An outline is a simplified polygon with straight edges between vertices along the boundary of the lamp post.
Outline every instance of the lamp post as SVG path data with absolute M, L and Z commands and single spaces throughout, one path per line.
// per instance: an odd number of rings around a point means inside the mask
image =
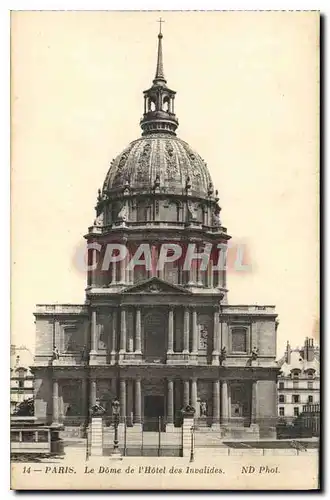
M 119 450 L 118 433 L 119 418 L 120 412 L 120 404 L 117 398 L 112 403 L 112 411 L 114 427 L 114 448 L 113 453 L 114 455 L 118 455 L 120 454 Z
M 190 462 L 194 462 L 194 426 L 192 426 L 191 429 L 191 443 L 190 458 Z

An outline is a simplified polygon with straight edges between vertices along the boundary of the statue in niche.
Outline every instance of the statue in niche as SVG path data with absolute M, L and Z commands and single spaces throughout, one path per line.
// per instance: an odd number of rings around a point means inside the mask
M 196 222 L 197 222 L 198 216 L 198 203 L 194 203 L 188 202 L 187 209 L 188 207 L 188 215 L 189 221 Z
M 205 350 L 207 349 L 208 339 L 208 331 L 206 325 L 201 324 L 200 326 L 199 324 L 199 349 Z
M 221 226 L 221 223 L 219 213 L 221 213 L 217 210 L 218 211 L 214 211 L 212 215 L 212 226 Z
M 118 220 L 123 222 L 127 221 L 128 215 L 128 208 L 126 203 L 124 203 L 121 208 L 118 214 Z
M 99 327 L 99 336 L 98 343 L 99 349 L 105 349 L 106 347 L 106 342 L 105 344 L 106 337 L 105 332 L 105 328 L 104 324 L 100 324 Z
M 207 405 L 206 401 L 201 401 L 200 404 L 200 417 L 205 418 L 207 415 Z

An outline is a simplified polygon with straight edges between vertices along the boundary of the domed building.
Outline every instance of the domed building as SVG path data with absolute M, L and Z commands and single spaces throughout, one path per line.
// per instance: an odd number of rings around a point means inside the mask
M 220 219 L 219 198 L 206 164 L 199 154 L 177 135 L 179 121 L 175 113 L 175 92 L 168 87 L 163 68 L 162 32 L 158 36 L 158 51 L 155 77 L 150 88 L 143 92 L 142 136 L 129 144 L 112 162 L 97 197 L 96 217 L 86 236 L 88 251 L 86 302 L 82 305 L 38 305 L 35 313 L 37 333 L 35 364 L 35 413 L 39 420 L 62 424 L 72 430 L 88 421 L 89 407 L 99 401 L 110 418 L 112 400 L 119 399 L 122 422 L 133 428 L 151 429 L 160 416 L 163 431 L 170 432 L 181 425 L 181 410 L 189 404 L 195 408 L 196 428 L 204 427 L 234 436 L 249 436 L 269 435 L 276 413 L 276 314 L 273 306 L 228 305 L 225 258 L 230 237 Z

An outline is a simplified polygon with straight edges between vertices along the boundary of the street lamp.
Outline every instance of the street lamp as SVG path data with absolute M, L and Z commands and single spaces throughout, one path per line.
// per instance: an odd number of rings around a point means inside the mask
M 119 451 L 118 434 L 119 417 L 120 413 L 120 404 L 117 398 L 112 403 L 112 412 L 114 427 L 114 447 L 113 454 L 115 455 L 119 455 L 120 453 Z
M 192 426 L 191 429 L 191 443 L 190 458 L 190 462 L 194 462 L 194 436 L 194 426 Z

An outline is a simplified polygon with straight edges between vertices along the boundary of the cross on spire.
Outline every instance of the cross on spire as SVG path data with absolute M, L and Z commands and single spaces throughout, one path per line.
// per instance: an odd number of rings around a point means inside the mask
M 166 22 L 163 20 L 162 20 L 161 16 L 157 22 L 159 22 L 160 25 L 159 34 L 162 34 L 162 25 L 161 27 L 162 23 Z

